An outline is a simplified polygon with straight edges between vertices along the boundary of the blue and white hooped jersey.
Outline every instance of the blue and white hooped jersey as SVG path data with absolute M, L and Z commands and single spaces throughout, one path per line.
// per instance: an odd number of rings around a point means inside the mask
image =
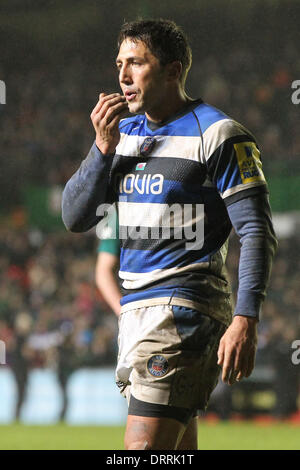
M 120 121 L 121 138 L 116 150 L 110 176 L 110 201 L 117 201 L 121 250 L 119 275 L 121 279 L 123 292 L 122 306 L 123 310 L 140 306 L 170 303 L 194 307 L 226 323 L 230 321 L 232 310 L 229 285 L 226 275 L 225 263 L 228 237 L 232 227 L 225 205 L 268 189 L 262 170 L 260 154 L 253 135 L 240 124 L 217 109 L 198 99 L 188 105 L 183 111 L 159 126 L 147 120 L 146 115 L 139 115 Z

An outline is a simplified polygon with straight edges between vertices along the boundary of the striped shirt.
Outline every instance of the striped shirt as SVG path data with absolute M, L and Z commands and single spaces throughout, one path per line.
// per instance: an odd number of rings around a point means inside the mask
M 225 266 L 229 236 L 232 226 L 228 211 L 230 206 L 246 198 L 252 198 L 268 191 L 262 168 L 259 149 L 252 134 L 244 127 L 220 111 L 199 99 L 191 103 L 180 112 L 167 121 L 158 125 L 148 121 L 145 115 L 138 115 L 120 121 L 121 136 L 114 157 L 102 155 L 95 144 L 75 176 L 68 183 L 72 197 L 64 196 L 65 213 L 70 212 L 70 206 L 75 199 L 78 207 L 82 198 L 81 208 L 76 209 L 79 221 L 84 221 L 84 231 L 96 224 L 103 214 L 96 216 L 97 205 L 105 203 L 115 203 L 119 221 L 119 233 L 121 250 L 119 275 L 122 281 L 122 310 L 143 306 L 169 303 L 193 307 L 227 324 L 231 321 L 232 309 L 231 294 Z M 87 203 L 83 204 L 84 196 L 75 197 L 75 193 L 90 192 Z M 95 189 L 86 189 L 93 184 Z

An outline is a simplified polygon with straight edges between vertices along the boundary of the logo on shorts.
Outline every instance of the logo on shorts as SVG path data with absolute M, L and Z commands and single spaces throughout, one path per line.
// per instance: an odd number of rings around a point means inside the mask
M 165 375 L 168 369 L 168 362 L 163 356 L 159 355 L 155 355 L 150 358 L 147 364 L 148 371 L 149 371 L 151 375 L 158 377 Z

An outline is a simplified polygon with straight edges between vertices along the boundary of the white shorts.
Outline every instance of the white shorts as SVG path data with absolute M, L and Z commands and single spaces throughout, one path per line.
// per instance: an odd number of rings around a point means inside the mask
M 205 409 L 212 391 L 216 385 L 221 368 L 217 364 L 217 352 L 220 340 L 226 329 L 226 325 L 192 308 L 174 305 L 158 305 L 131 310 L 127 310 L 119 317 L 119 347 L 118 362 L 116 370 L 116 381 L 122 393 L 129 401 L 130 393 L 137 399 L 146 402 L 195 409 Z

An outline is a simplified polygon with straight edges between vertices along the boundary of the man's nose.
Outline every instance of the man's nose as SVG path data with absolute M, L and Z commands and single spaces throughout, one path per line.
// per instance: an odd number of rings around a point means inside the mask
M 122 67 L 119 72 L 119 79 L 120 83 L 122 83 L 127 84 L 132 83 L 132 79 L 129 67 L 127 66 L 122 66 Z

